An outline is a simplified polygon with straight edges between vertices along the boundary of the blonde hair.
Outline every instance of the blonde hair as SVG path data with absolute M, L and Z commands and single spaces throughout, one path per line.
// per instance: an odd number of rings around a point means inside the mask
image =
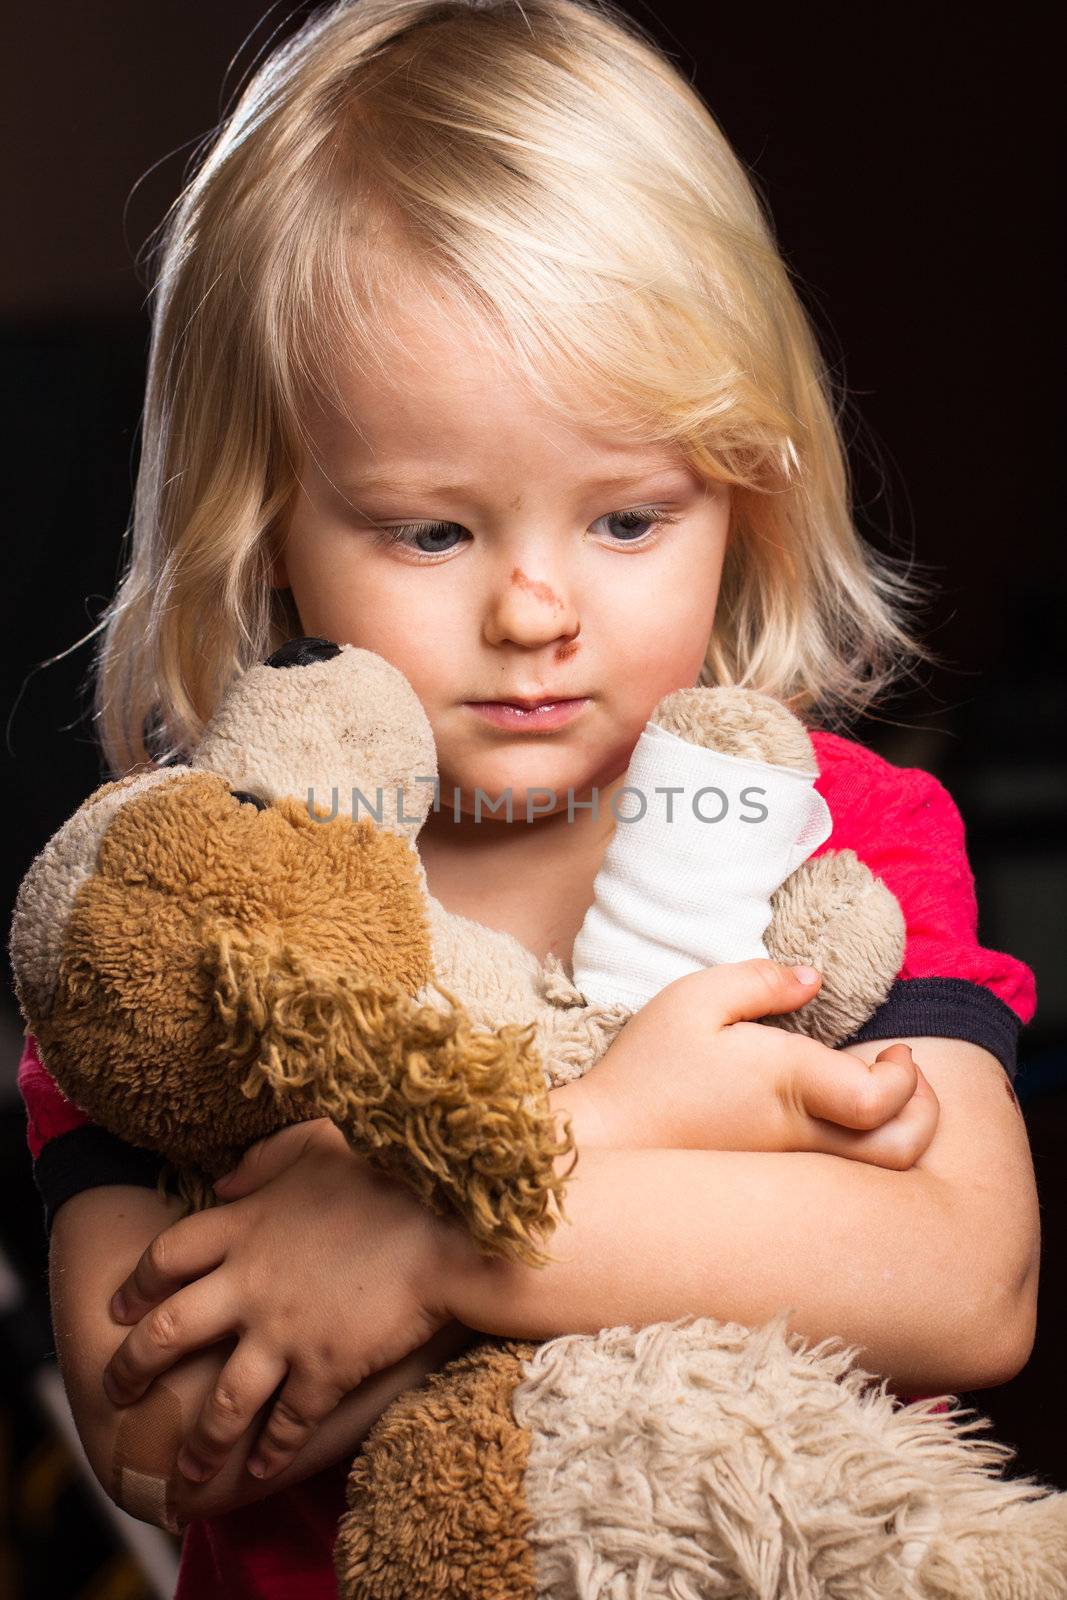
M 813 718 L 865 709 L 920 649 L 901 620 L 911 584 L 895 563 L 866 549 L 853 524 L 836 395 L 758 195 L 703 100 L 639 26 L 609 0 L 349 0 L 319 10 L 256 69 L 163 222 L 157 243 L 152 332 L 127 570 L 105 615 L 96 663 L 95 723 L 113 773 L 187 754 L 233 676 L 302 631 L 289 591 L 271 588 L 272 540 L 294 497 L 308 439 L 302 420 L 308 400 L 330 394 L 330 351 L 343 348 L 356 365 L 389 367 L 388 308 L 408 283 L 426 283 L 481 332 L 535 391 L 576 421 L 679 446 L 698 473 L 733 485 L 731 528 L 716 625 L 700 681 L 756 686 Z

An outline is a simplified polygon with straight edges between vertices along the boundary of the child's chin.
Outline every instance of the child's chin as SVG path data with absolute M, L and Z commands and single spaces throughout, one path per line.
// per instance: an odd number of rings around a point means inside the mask
M 462 817 L 487 823 L 517 821 L 536 820 L 558 814 L 567 815 L 569 797 L 577 819 L 590 814 L 588 802 L 596 785 L 584 764 L 541 763 L 532 772 L 514 763 L 495 765 L 488 770 L 482 767 L 475 778 L 442 779 L 440 790 L 440 816 L 452 815 L 456 804 L 454 783 L 460 786 L 459 806 Z M 598 804 L 601 810 L 606 802 L 602 795 Z

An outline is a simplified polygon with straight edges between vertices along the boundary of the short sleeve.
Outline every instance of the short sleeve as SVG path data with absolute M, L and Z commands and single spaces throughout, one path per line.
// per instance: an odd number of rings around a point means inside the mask
M 34 1180 L 44 1203 L 46 1226 L 49 1230 L 60 1204 L 82 1190 L 116 1183 L 156 1188 L 164 1162 L 157 1154 L 128 1144 L 104 1128 L 92 1123 L 83 1112 L 64 1096 L 41 1060 L 34 1035 L 27 1033 L 18 1071 L 18 1084 L 27 1112 L 27 1140 L 33 1160 Z
M 1023 961 L 980 943 L 974 880 L 966 852 L 964 823 L 950 793 L 936 778 L 921 769 L 896 767 L 863 746 L 831 733 L 812 734 L 821 773 L 816 785 L 827 801 L 833 820 L 833 831 L 820 850 L 850 848 L 897 897 L 906 923 L 906 943 L 902 966 L 885 1002 L 850 1042 L 901 1036 L 931 1036 L 965 1039 L 991 1051 L 1014 1079 L 1018 1034 L 1037 1008 L 1034 974 Z

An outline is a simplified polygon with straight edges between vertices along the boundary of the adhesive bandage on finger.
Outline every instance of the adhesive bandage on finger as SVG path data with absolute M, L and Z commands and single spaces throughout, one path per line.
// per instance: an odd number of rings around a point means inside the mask
M 829 835 L 833 823 L 826 803 L 813 787 L 817 774 L 728 755 L 695 744 L 649 721 L 636 744 L 628 770 L 626 789 L 614 797 L 617 822 L 594 882 L 594 898 L 576 938 L 573 951 L 573 981 L 588 1003 L 622 1003 L 636 1010 L 675 978 L 713 965 L 768 955 L 762 938 L 771 920 L 771 895 Z

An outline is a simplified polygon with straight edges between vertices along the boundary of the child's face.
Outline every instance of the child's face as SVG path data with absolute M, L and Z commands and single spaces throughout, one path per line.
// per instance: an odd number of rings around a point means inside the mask
M 670 690 L 695 684 L 710 640 L 728 530 L 729 489 L 702 481 L 677 455 L 584 429 L 576 431 L 548 411 L 428 299 L 397 315 L 405 343 L 386 385 L 346 373 L 340 390 L 365 439 L 334 411 L 307 418 L 317 460 L 306 463 L 273 582 L 291 588 L 304 632 L 379 652 L 407 676 L 427 712 L 435 736 L 444 805 L 451 811 L 456 786 L 465 812 L 473 812 L 476 786 L 493 798 L 512 788 L 516 818 L 524 818 L 527 789 L 554 789 L 565 813 L 568 789 L 576 796 L 619 778 L 657 701 Z M 585 696 L 586 706 L 563 726 L 544 732 L 495 727 L 468 703 L 529 697 L 547 700 Z M 431 521 L 447 525 L 386 544 L 382 528 Z M 668 525 L 620 515 L 650 508 L 678 519 Z

